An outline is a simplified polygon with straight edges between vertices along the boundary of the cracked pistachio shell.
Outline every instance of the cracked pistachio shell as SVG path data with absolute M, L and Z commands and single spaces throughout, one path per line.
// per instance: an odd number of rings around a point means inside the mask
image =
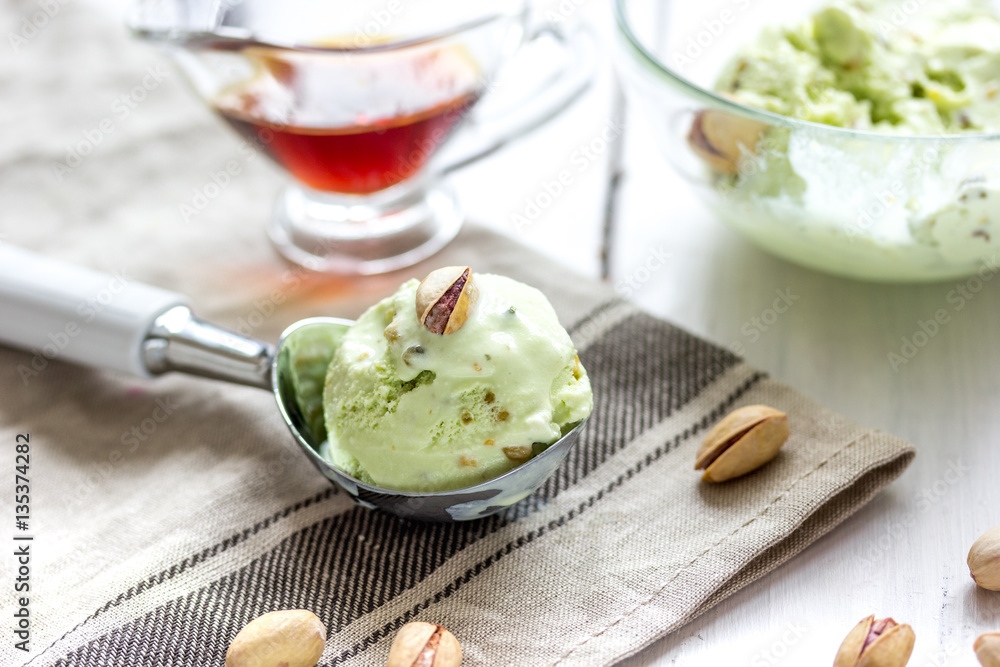
M 992 632 L 981 635 L 975 642 L 974 647 L 978 660 L 983 667 L 1000 667 L 1000 632 Z
M 419 285 L 416 292 L 416 313 L 421 325 L 433 333 L 446 335 L 455 332 L 463 326 L 478 295 L 471 269 L 465 266 L 449 266 L 432 271 Z
M 1000 591 L 1000 526 L 996 526 L 984 534 L 972 545 L 967 560 L 971 575 L 977 584 L 986 590 Z
M 225 667 L 274 667 L 279 664 L 288 667 L 314 667 L 322 655 L 326 640 L 326 629 L 318 617 L 308 610 L 282 610 L 264 614 L 247 624 L 235 637 L 226 654 Z
M 386 667 L 459 667 L 462 659 L 461 648 L 455 636 L 442 626 L 436 624 L 421 622 L 412 622 L 403 626 L 397 634 L 390 649 Z
M 768 125 L 726 112 L 712 109 L 705 109 L 696 114 L 688 134 L 687 140 L 692 150 L 712 168 L 722 173 L 731 174 L 738 174 L 740 157 L 753 152 Z
M 834 667 L 905 667 L 912 653 L 915 641 L 915 634 L 909 625 L 899 625 L 891 618 L 876 622 L 874 616 L 869 616 L 861 621 L 846 637 L 835 658 Z M 874 628 L 882 628 L 878 635 L 872 635 Z
M 719 422 L 706 436 L 697 452 L 695 470 L 704 470 L 703 481 L 720 482 L 744 475 L 764 465 L 775 457 L 789 436 L 788 418 L 786 413 L 764 405 L 751 405 L 734 410 Z

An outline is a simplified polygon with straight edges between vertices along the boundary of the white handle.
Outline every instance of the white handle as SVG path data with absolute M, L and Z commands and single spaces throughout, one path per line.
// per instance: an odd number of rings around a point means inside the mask
M 124 372 L 143 377 L 151 376 L 142 357 L 142 345 L 154 320 L 168 309 L 186 303 L 184 297 L 161 289 L 138 283 L 124 273 L 107 274 L 66 264 L 0 243 L 0 342 L 34 352 L 35 356 L 20 369 L 24 378 L 43 370 L 53 358 Z

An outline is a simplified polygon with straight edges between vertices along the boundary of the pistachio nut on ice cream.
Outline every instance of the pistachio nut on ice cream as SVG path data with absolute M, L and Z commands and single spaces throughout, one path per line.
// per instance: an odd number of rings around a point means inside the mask
M 396 293 L 367 310 L 341 338 L 329 366 L 322 398 L 328 441 L 322 454 L 334 465 L 362 482 L 400 491 L 435 492 L 471 486 L 507 472 L 545 449 L 592 412 L 592 395 L 589 381 L 572 342 L 546 299 L 538 290 L 502 276 L 472 273 L 468 267 L 448 267 L 431 273 L 423 282 L 408 280 Z
M 985 135 L 1000 133 L 1000 15 L 988 0 L 927 0 L 905 4 L 892 0 L 835 0 L 795 24 L 768 26 L 757 40 L 741 47 L 718 75 L 715 91 L 747 106 L 820 125 L 785 123 L 709 109 L 696 113 L 687 137 L 691 149 L 709 166 L 717 190 L 724 198 L 717 211 L 736 227 L 785 257 L 835 272 L 879 279 L 921 280 L 971 274 L 1000 250 L 1000 170 L 994 157 L 1000 143 Z M 822 125 L 887 136 L 885 140 L 860 133 L 823 130 Z

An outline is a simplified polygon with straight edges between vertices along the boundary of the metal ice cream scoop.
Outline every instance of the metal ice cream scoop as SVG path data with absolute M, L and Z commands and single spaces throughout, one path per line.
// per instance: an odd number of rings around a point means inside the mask
M 326 328 L 333 341 L 353 323 L 349 320 L 323 317 L 304 319 L 286 328 L 275 346 L 218 327 L 194 316 L 183 296 L 133 281 L 52 260 L 5 244 L 0 247 L 0 343 L 38 352 L 43 360 L 58 359 L 149 378 L 173 371 L 272 390 L 281 415 L 299 447 L 323 475 L 346 492 L 360 505 L 423 521 L 460 521 L 480 518 L 500 511 L 535 492 L 559 467 L 578 437 L 583 421 L 540 454 L 507 473 L 477 485 L 449 491 L 429 493 L 396 491 L 366 484 L 337 469 L 318 453 L 326 435 L 314 433 L 299 406 L 293 382 L 291 351 L 298 336 L 315 336 L 317 327 Z

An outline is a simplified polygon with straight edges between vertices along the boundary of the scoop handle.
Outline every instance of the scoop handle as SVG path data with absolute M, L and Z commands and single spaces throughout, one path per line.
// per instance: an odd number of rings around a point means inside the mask
M 0 342 L 34 352 L 34 356 L 17 368 L 25 379 L 45 369 L 51 360 L 58 359 L 114 370 L 145 377 L 151 374 L 144 360 L 142 345 L 154 321 L 165 311 L 185 303 L 184 297 L 168 291 L 136 282 L 124 271 L 108 274 L 60 262 L 5 244 L 0 244 Z
M 35 352 L 29 361 L 19 364 L 17 370 L 25 382 L 45 369 L 50 360 L 58 359 L 145 377 L 175 371 L 262 388 L 272 388 L 271 371 L 275 347 L 195 318 L 181 295 L 134 281 L 124 272 L 107 274 L 53 260 L 9 245 L 0 244 L 0 343 Z

